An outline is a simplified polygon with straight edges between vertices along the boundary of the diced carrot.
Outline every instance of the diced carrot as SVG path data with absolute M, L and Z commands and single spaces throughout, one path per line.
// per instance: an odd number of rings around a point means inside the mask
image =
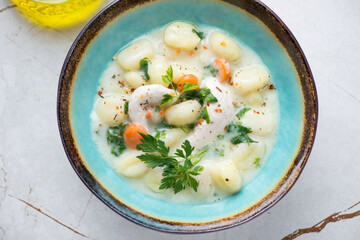
M 116 106 L 116 109 L 119 110 L 119 106 Z
M 183 91 L 183 85 L 186 83 L 194 84 L 195 85 L 199 85 L 198 79 L 195 75 L 191 74 L 187 74 L 185 75 L 184 75 L 178 79 L 177 86 L 178 91 L 181 92 Z
M 151 118 L 152 115 L 151 112 L 147 112 L 145 116 L 147 118 Z
M 191 56 L 194 54 L 193 50 L 192 52 L 191 50 L 188 55 Z
M 132 149 L 136 149 L 137 144 L 142 142 L 140 140 L 144 138 L 138 133 L 148 134 L 145 128 L 140 124 L 131 123 L 127 128 L 124 133 L 124 141 L 127 146 Z
M 219 77 L 221 82 L 225 82 L 226 80 L 230 79 L 231 75 L 231 67 L 229 62 L 228 62 L 223 58 L 219 58 L 215 60 L 215 64 L 218 69 L 218 77 Z
M 203 45 L 204 50 L 207 50 L 209 48 L 207 46 Z
M 175 48 L 176 54 L 179 55 L 181 50 L 179 49 L 181 48 Z
M 165 115 L 165 113 L 166 109 L 164 107 L 163 110 L 162 108 L 160 112 L 159 112 L 162 117 L 166 116 Z

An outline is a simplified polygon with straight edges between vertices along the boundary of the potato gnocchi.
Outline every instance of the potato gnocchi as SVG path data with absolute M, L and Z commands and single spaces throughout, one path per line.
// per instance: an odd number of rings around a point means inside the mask
M 100 78 L 91 117 L 93 137 L 105 159 L 114 170 L 136 189 L 154 197 L 168 201 L 186 203 L 218 201 L 238 192 L 261 171 L 275 143 L 279 118 L 278 98 L 271 74 L 259 57 L 249 48 L 226 32 L 214 27 L 180 21 L 176 21 L 154 30 L 136 39 L 121 49 L 116 54 Z M 150 136 L 158 142 L 169 148 L 168 157 L 179 157 L 177 164 L 185 167 L 191 162 L 188 172 L 194 171 L 199 174 L 190 175 L 195 182 L 187 183 L 177 191 L 175 186 L 165 187 L 166 163 L 152 167 L 139 156 L 144 155 L 144 150 L 138 146 L 146 141 L 143 136 Z M 192 147 L 190 155 L 180 159 L 178 152 L 186 141 Z

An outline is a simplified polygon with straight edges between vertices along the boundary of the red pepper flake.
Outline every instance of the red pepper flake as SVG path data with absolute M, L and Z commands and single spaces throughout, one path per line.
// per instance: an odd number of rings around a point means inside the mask
M 101 98 L 104 98 L 102 95 L 103 92 L 100 90 L 99 89 L 98 94 Z
M 119 110 L 119 106 L 116 106 L 116 109 Z
M 204 50 L 207 50 L 208 48 L 208 46 L 207 48 L 204 44 L 203 46 Z
M 233 86 L 231 85 L 235 84 L 233 82 L 229 82 L 229 85 Z
M 135 90 L 133 87 L 131 90 L 132 94 Z
M 121 114 L 123 114 L 123 111 L 120 111 Z
M 219 112 L 222 113 L 222 109 L 219 109 Z
M 272 83 L 269 87 L 270 90 L 275 90 L 276 89 L 274 85 Z
M 151 118 L 152 115 L 151 112 L 147 112 L 145 117 L 147 118 Z
M 220 44 L 222 46 L 226 46 L 226 44 L 223 40 Z
M 207 105 L 209 108 L 210 105 L 207 101 Z
M 193 50 L 192 52 L 191 50 L 188 55 L 191 56 L 194 54 Z
M 198 119 L 197 122 L 197 124 L 203 124 L 201 123 L 205 120 L 203 119 Z

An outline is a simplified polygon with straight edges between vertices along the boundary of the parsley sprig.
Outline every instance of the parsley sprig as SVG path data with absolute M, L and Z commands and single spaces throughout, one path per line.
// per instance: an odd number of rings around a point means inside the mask
M 152 136 L 139 133 L 143 138 L 137 146 L 137 149 L 142 151 L 145 153 L 136 157 L 145 163 L 146 163 L 148 168 L 163 167 L 163 170 L 161 182 L 159 189 L 173 189 L 175 194 L 183 190 L 187 187 L 191 187 L 196 192 L 199 184 L 193 176 L 198 176 L 204 167 L 197 165 L 205 154 L 207 150 L 206 148 L 196 153 L 193 153 L 195 148 L 191 146 L 190 142 L 186 140 L 181 146 L 181 149 L 176 149 L 175 156 L 170 156 L 169 153 L 170 150 L 163 141 Z M 181 161 L 177 160 L 179 157 Z

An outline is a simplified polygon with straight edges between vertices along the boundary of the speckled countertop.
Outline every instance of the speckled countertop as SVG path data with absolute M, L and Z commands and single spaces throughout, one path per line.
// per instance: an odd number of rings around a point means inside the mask
M 314 147 L 306 167 L 292 190 L 275 206 L 257 218 L 243 225 L 224 231 L 214 233 L 197 235 L 176 235 L 161 233 L 138 226 L 119 216 L 94 197 L 76 175 L 65 156 L 58 133 L 56 118 L 56 96 L 59 73 L 67 51 L 84 24 L 65 30 L 57 30 L 42 28 L 29 23 L 17 13 L 16 8 L 7 0 L 0 0 L 0 240 L 35 239 L 104 239 L 109 240 L 134 239 L 195 239 L 199 240 L 228 239 L 318 239 L 322 240 L 337 239 L 356 240 L 360 239 L 360 69 L 360 1 L 356 0 L 301 0 L 263 0 L 266 4 L 280 16 L 297 38 L 305 53 L 312 69 L 317 86 L 320 106 L 318 130 Z

